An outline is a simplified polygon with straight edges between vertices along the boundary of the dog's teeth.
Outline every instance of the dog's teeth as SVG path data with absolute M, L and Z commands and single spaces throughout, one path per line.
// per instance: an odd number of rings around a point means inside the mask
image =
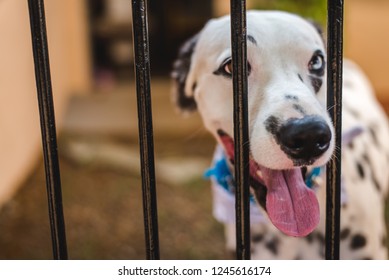
M 261 178 L 263 178 L 262 173 L 260 170 L 258 170 L 256 171 L 258 176 Z

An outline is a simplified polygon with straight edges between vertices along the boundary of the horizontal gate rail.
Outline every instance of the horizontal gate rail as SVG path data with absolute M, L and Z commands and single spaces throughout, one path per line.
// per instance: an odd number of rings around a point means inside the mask
M 326 216 L 326 246 L 325 255 L 326 259 L 333 260 L 340 258 L 339 249 L 340 214 L 341 176 L 341 137 L 342 133 L 341 128 L 342 116 L 342 63 L 343 41 L 343 0 L 328 0 L 328 40 L 327 89 L 327 108 L 335 127 L 335 142 L 336 148 L 333 156 L 327 166 L 327 189 Z
M 160 259 L 157 208 L 155 177 L 154 152 L 153 139 L 152 112 L 151 105 L 150 82 L 150 62 L 148 30 L 147 11 L 146 0 L 132 0 L 133 26 L 134 49 L 135 57 L 135 67 L 138 113 L 139 136 L 140 148 L 141 168 L 143 199 L 144 216 L 146 251 L 147 259 Z
M 44 6 L 43 0 L 28 0 L 33 51 L 36 81 L 40 118 L 44 159 L 49 212 L 53 254 L 54 259 L 67 259 L 67 252 L 65 226 L 62 204 L 61 184 L 57 146 L 57 142 L 55 121 L 50 70 L 45 17 Z
M 231 0 L 231 40 L 232 52 L 234 107 L 234 138 L 235 160 L 234 164 L 235 168 L 236 194 L 236 249 L 237 259 L 246 260 L 250 259 L 250 219 L 249 196 L 249 170 L 248 166 L 249 160 L 249 138 L 248 125 L 247 74 L 247 49 L 246 4 L 246 0 Z

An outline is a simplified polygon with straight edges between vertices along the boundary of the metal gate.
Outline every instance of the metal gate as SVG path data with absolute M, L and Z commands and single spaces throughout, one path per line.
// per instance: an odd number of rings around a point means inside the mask
M 62 203 L 60 172 L 59 165 L 49 60 L 44 7 L 44 0 L 28 0 L 36 80 L 41 126 L 51 233 L 53 253 L 53 259 L 67 259 L 66 235 Z M 159 259 L 159 244 L 154 162 L 153 133 L 150 86 L 150 64 L 147 9 L 146 0 L 132 0 L 136 84 L 141 164 L 146 252 L 147 259 Z M 248 161 L 249 155 L 248 139 L 247 86 L 246 0 L 231 0 L 231 35 L 233 70 L 234 108 L 235 170 L 235 177 L 237 186 L 236 197 L 236 221 L 237 259 L 250 259 L 249 191 L 249 176 L 248 169 L 244 167 Z M 343 0 L 328 0 L 328 21 L 327 106 L 335 127 L 336 137 L 335 145 L 340 148 L 335 150 L 335 155 L 328 164 L 327 168 L 326 259 L 339 259 L 340 196 L 341 152 L 341 130 L 342 68 L 343 22 Z

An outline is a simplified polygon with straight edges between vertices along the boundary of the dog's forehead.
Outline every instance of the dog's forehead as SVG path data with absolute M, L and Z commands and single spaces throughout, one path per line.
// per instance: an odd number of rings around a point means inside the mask
M 251 42 L 248 47 L 253 44 L 260 48 L 267 48 L 267 45 L 275 46 L 288 48 L 288 47 L 308 46 L 313 49 L 324 49 L 322 38 L 313 25 L 304 19 L 296 15 L 284 12 L 254 11 L 247 12 L 247 34 Z M 212 53 L 230 49 L 231 32 L 229 15 L 209 21 L 202 31 L 198 44 L 198 48 L 202 53 L 211 55 Z

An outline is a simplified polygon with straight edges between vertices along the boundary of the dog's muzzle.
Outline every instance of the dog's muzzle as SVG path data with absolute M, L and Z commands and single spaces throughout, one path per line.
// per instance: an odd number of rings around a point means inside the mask
M 250 156 L 249 166 L 250 184 L 257 201 L 264 207 L 273 225 L 286 234 L 292 236 L 305 236 L 312 232 L 318 225 L 320 218 L 320 214 L 318 201 L 314 192 L 306 186 L 302 175 L 301 168 L 295 168 L 287 170 L 273 170 L 259 164 Z M 219 139 L 224 148 L 226 154 L 229 159 L 231 164 L 234 164 L 235 159 L 234 146 L 234 140 L 222 130 L 218 130 Z
M 298 165 L 311 165 L 314 161 L 328 150 L 332 136 L 330 128 L 324 120 L 318 116 L 307 116 L 299 119 L 290 119 L 279 127 L 275 135 L 277 141 L 280 145 L 281 149 Z

